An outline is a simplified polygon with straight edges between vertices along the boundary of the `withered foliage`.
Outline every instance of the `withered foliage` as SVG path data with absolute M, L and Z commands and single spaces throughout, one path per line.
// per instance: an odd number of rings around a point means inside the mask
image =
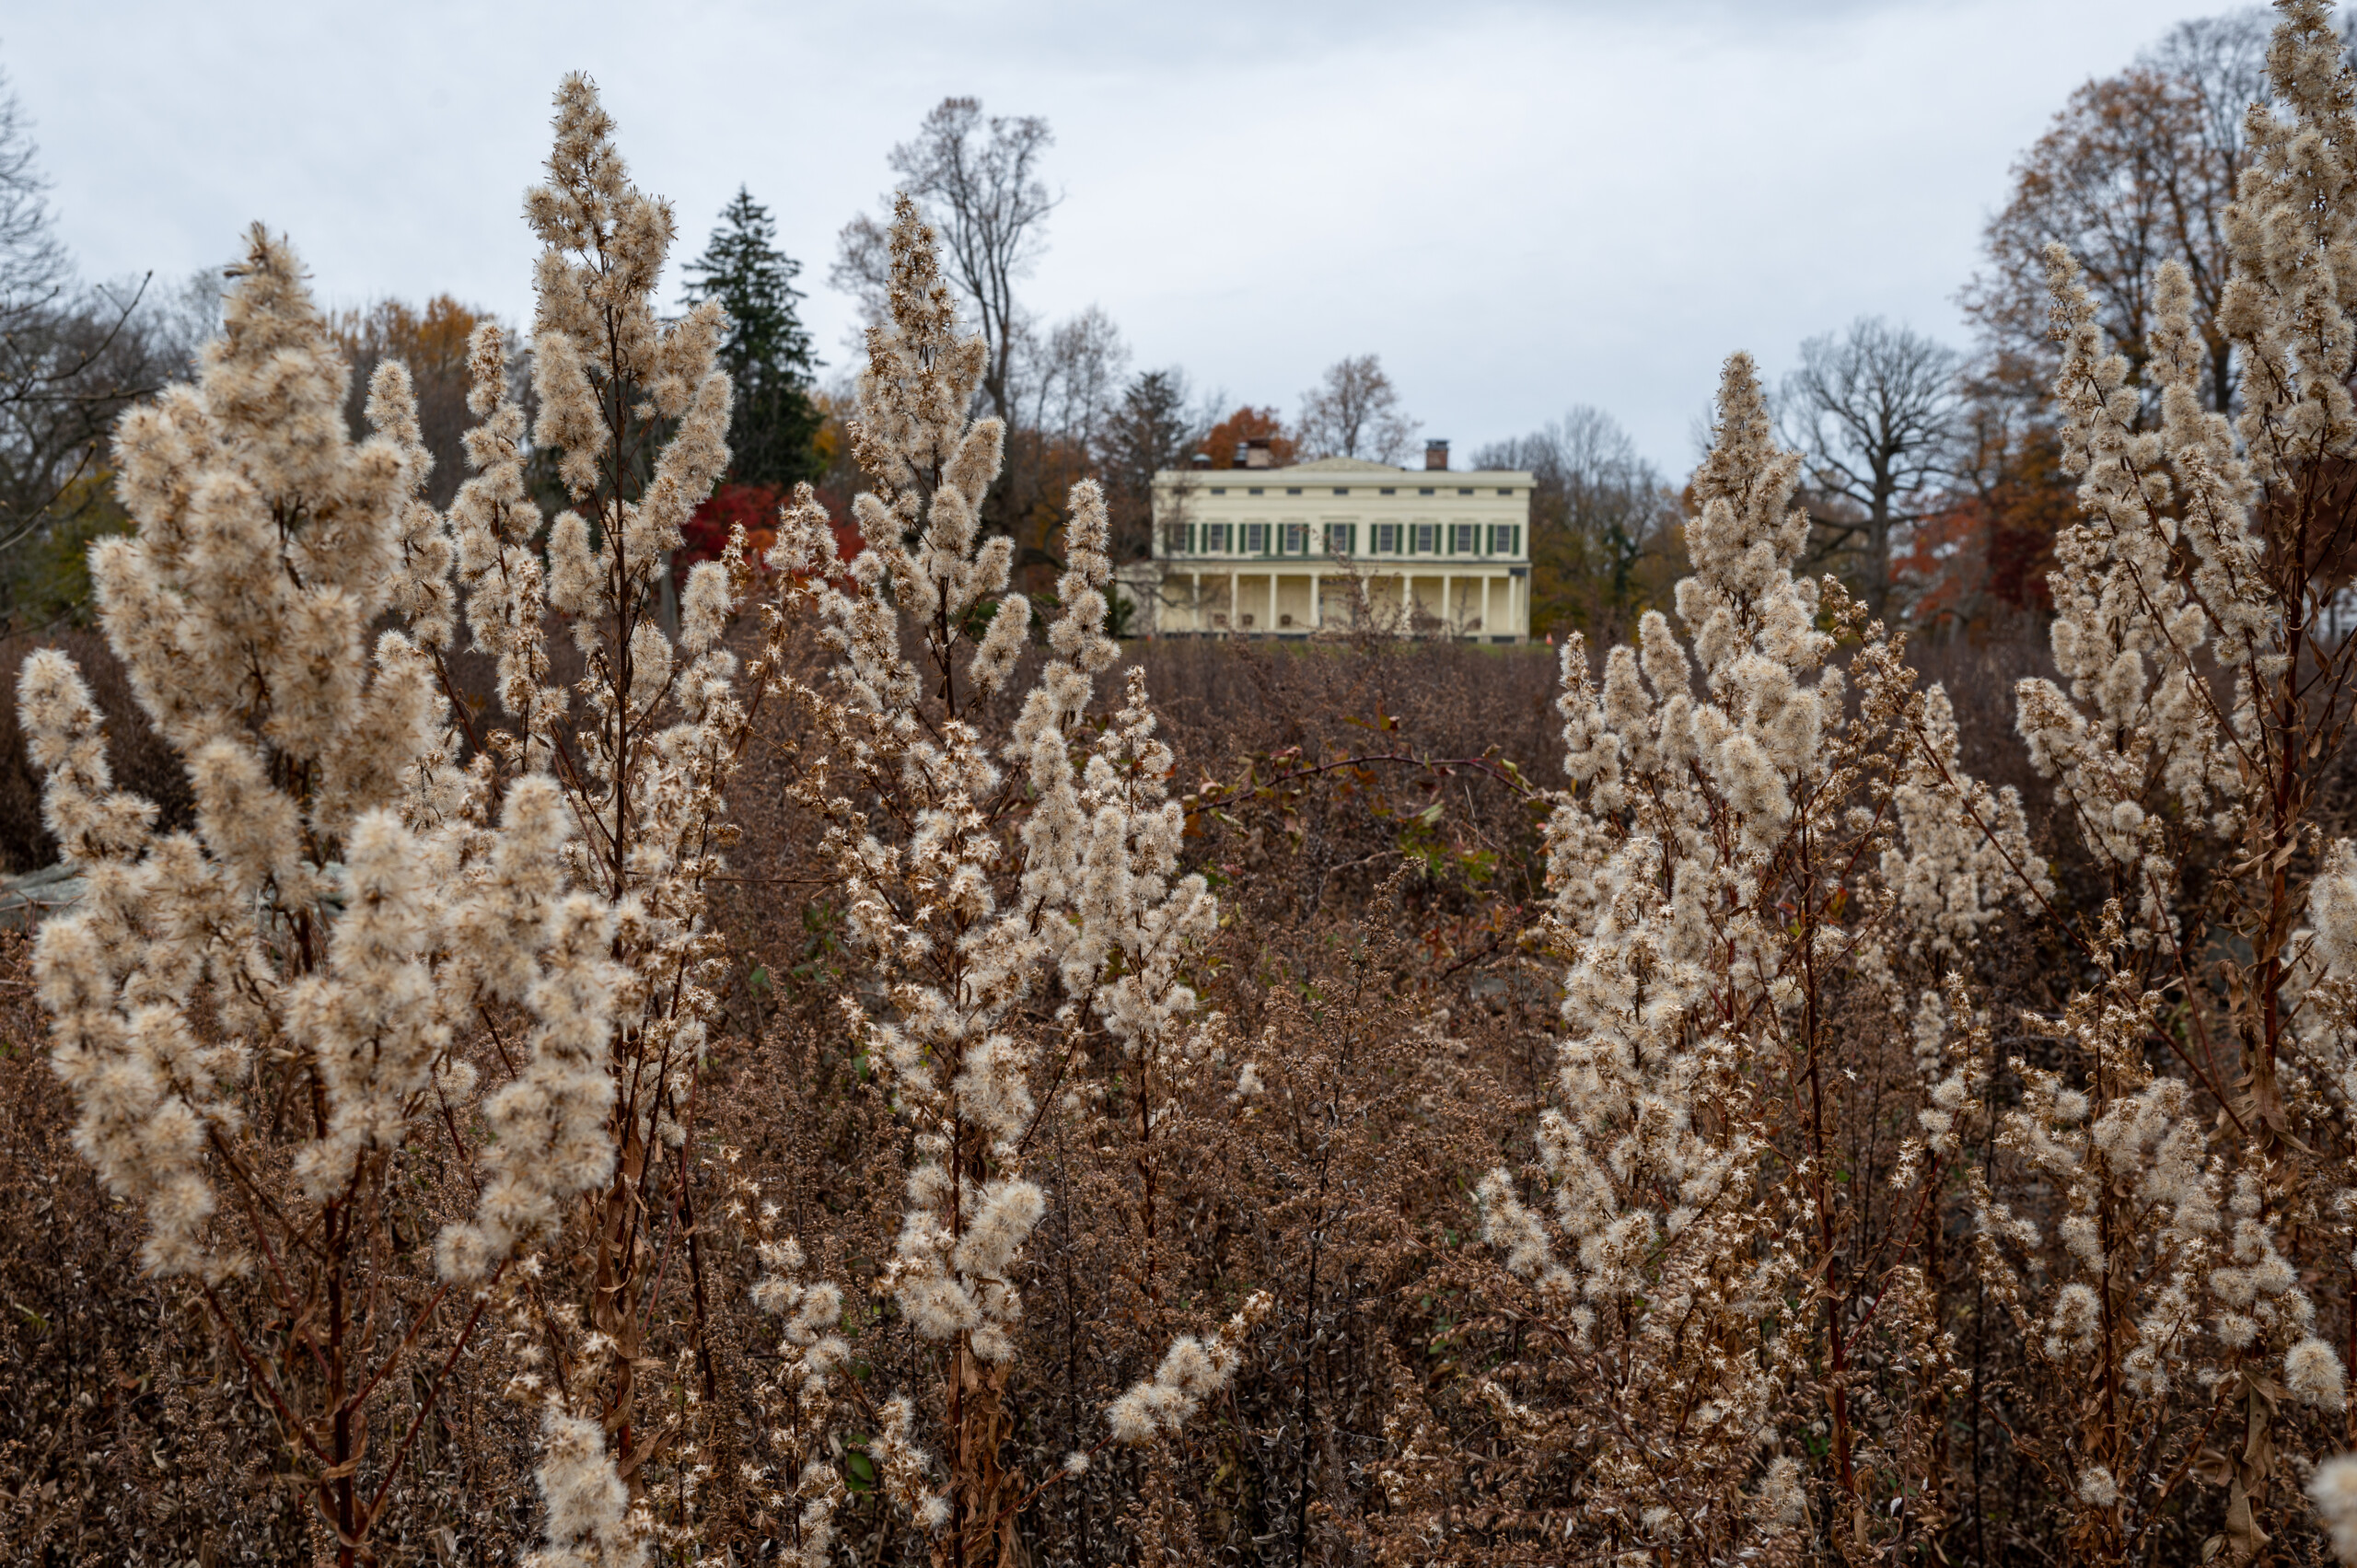
M 932 231 L 902 203 L 854 419 L 856 552 L 806 486 L 764 555 L 667 571 L 687 505 L 726 465 L 711 312 L 665 327 L 649 306 L 668 211 L 628 183 L 590 84 L 566 81 L 542 232 L 535 427 L 576 509 L 545 520 L 522 485 L 525 431 L 495 331 L 474 336 L 470 480 L 436 511 L 403 374 L 378 372 L 371 442 L 301 445 L 347 386 L 286 250 L 262 233 L 203 379 L 127 424 L 143 531 L 99 560 L 109 651 L 87 681 L 53 649 L 23 660 L 23 710 L 50 832 L 89 883 L 75 909 L 0 946 L 0 1552 L 11 1562 L 1288 1564 L 2299 1562 L 2357 1551 L 2357 761 L 2343 597 L 2357 442 L 2357 92 L 2320 0 L 2284 0 L 2210 317 L 2243 376 L 2232 424 L 2207 395 L 2218 357 L 2189 273 L 2162 268 L 2140 341 L 2156 427 L 2073 262 L 2049 257 L 2063 467 L 2081 479 L 2079 519 L 2058 537 L 2049 635 L 1918 647 L 1795 566 L 1807 532 L 1748 357 L 1730 358 L 1683 532 L 1692 575 L 1617 648 L 1481 649 L 1363 636 L 1295 645 L 1114 643 L 1102 495 L 1074 483 L 1053 594 L 1024 594 L 1007 540 L 981 528 L 1004 430 L 973 412 L 988 353 L 957 332 Z M 24 779 L 0 795 L 14 854 L 41 853 Z

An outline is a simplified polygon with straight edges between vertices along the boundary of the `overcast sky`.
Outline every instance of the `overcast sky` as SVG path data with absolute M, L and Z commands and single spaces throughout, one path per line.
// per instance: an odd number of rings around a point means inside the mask
M 329 305 L 443 293 L 528 320 L 531 250 L 519 203 L 545 155 L 551 93 L 563 70 L 586 67 L 600 85 L 637 182 L 674 201 L 690 256 L 739 182 L 776 213 L 822 354 L 840 369 L 852 306 L 825 282 L 838 229 L 888 190 L 887 154 L 944 95 L 978 95 L 988 110 L 1046 116 L 1058 138 L 1045 169 L 1062 198 L 1027 300 L 1050 320 L 1095 302 L 1120 323 L 1140 367 L 1179 364 L 1200 387 L 1291 412 L 1324 366 L 1343 354 L 1379 353 L 1424 431 L 1469 450 L 1590 401 L 1612 412 L 1655 460 L 1682 474 L 1722 357 L 1740 346 L 1781 370 L 1803 338 L 1874 312 L 1965 344 L 1956 297 L 2014 159 L 2079 82 L 2119 68 L 2177 19 L 2226 9 L 2215 0 L 1559 0 L 1554 4 L 1103 4 L 667 5 L 29 4 L 0 6 L 0 59 L 34 119 L 64 236 L 89 274 L 179 277 L 227 258 L 255 218 L 290 234 Z

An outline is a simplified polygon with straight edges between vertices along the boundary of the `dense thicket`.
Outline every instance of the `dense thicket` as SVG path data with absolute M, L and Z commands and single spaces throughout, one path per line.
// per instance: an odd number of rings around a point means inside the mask
M 2051 354 L 2039 420 L 2053 513 L 2049 618 L 1945 615 L 1979 633 L 1909 640 L 1907 542 L 1940 523 L 1922 469 L 1847 466 L 1838 416 L 1875 383 L 1948 363 L 1875 322 L 1825 342 L 1781 389 L 1730 356 L 1702 461 L 1677 497 L 1587 412 L 1515 447 L 1602 582 L 1558 652 L 1339 635 L 1296 645 L 1117 642 L 1111 583 L 1129 515 L 1073 454 L 1115 452 L 1129 484 L 1190 439 L 1183 384 L 1157 372 L 1109 401 L 1102 323 L 1074 323 L 1038 383 L 1008 296 L 991 335 L 962 331 L 957 238 L 906 194 L 864 240 L 877 305 L 835 426 L 858 491 L 838 510 L 810 483 L 684 562 L 742 413 L 719 303 L 667 320 L 654 299 L 673 222 L 631 179 L 592 85 L 568 77 L 528 221 L 541 248 L 527 374 L 502 326 L 445 308 L 330 319 L 284 240 L 255 229 L 194 370 L 124 416 L 106 454 L 124 526 L 89 555 L 95 630 L 16 657 L 8 854 L 71 870 L 0 944 L 0 1185 L 22 1198 L 0 1241 L 0 1538 L 13 1561 L 656 1562 L 2293 1562 L 2357 1553 L 2357 665 L 2341 568 L 2357 539 L 2357 88 L 2321 0 L 2283 0 L 2212 251 L 2159 261 L 2133 343 L 2107 334 L 2114 301 L 2064 244 L 2040 253 Z M 1322 389 L 1321 449 L 1397 438 L 1371 355 Z M 941 202 L 979 136 L 1043 137 L 951 99 L 924 170 Z M 1051 465 L 1025 442 L 1051 392 L 1082 441 Z M 1887 572 L 1817 573 L 1872 537 Z M 1010 495 L 1053 513 L 1045 532 L 1007 523 Z

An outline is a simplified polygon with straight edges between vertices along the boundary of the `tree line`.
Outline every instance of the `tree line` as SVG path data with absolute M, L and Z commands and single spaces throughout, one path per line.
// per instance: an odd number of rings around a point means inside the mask
M 2223 214 L 2247 159 L 2242 111 L 2266 95 L 2267 11 L 2255 7 L 2177 25 L 2119 73 L 2084 83 L 2018 161 L 1984 233 L 1982 262 L 1958 295 L 1975 333 L 1965 348 L 1875 316 L 1806 340 L 1771 396 L 1782 439 L 1804 455 L 1810 569 L 1840 572 L 1877 615 L 1923 627 L 1979 628 L 2046 611 L 2051 539 L 2073 510 L 2048 390 L 2057 356 L 2043 322 L 2042 247 L 2058 240 L 2084 258 L 2104 322 L 2141 377 L 2157 267 L 2175 259 L 2191 278 L 2208 359 L 2204 395 L 2230 410 L 2239 367 L 2216 316 L 2223 285 Z M 1024 294 L 1062 201 L 1044 174 L 1054 134 L 1042 117 L 987 113 L 977 98 L 951 97 L 886 157 L 894 182 L 941 237 L 944 284 L 990 354 L 976 405 L 1005 424 L 1007 461 L 982 506 L 983 526 L 1014 540 L 1018 579 L 1043 595 L 1061 566 L 1070 483 L 1092 476 L 1104 483 L 1116 561 L 1149 555 L 1153 474 L 1200 461 L 1227 468 L 1248 442 L 1264 442 L 1278 463 L 1337 455 L 1399 462 L 1410 457 L 1420 425 L 1376 353 L 1342 356 L 1287 411 L 1200 387 L 1181 366 L 1138 366 L 1117 322 L 1097 305 L 1050 321 Z M 104 436 L 122 410 L 183 371 L 217 320 L 220 279 L 85 281 L 57 237 L 29 117 L 0 84 L 0 609 L 20 628 L 82 622 L 89 608 L 82 555 L 92 540 L 127 528 L 103 454 Z M 855 393 L 847 374 L 831 379 L 801 316 L 800 262 L 780 249 L 771 211 L 741 187 L 682 274 L 682 307 L 716 302 L 731 323 L 720 355 L 737 388 L 727 475 L 699 512 L 679 567 L 718 553 L 733 523 L 767 535 L 794 484 L 807 480 L 840 519 L 860 482 L 844 424 Z M 1682 573 L 1689 486 L 1646 458 L 1605 407 L 1584 401 L 1524 435 L 1477 447 L 1472 465 L 1532 470 L 1533 633 L 1623 634 Z M 339 314 L 334 330 L 356 374 L 347 419 L 358 433 L 367 375 L 389 357 L 412 366 L 437 504 L 447 504 L 463 471 L 467 338 L 488 313 L 444 294 L 415 306 L 393 298 Z M 862 213 L 842 228 L 828 278 L 879 322 L 888 307 L 886 225 Z M 531 407 L 528 343 L 518 354 L 519 395 Z

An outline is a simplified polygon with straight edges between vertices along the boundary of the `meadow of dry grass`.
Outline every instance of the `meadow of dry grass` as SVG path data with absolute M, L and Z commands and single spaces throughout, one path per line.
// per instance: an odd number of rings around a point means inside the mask
M 1470 1186 L 1486 1167 L 1526 1165 L 1550 1082 L 1560 968 L 1539 943 L 1541 793 L 1561 784 L 1550 652 L 1368 641 L 1301 647 L 1165 641 L 1125 648 L 1150 675 L 1188 802 L 1188 862 L 1215 883 L 1224 914 L 1197 983 L 1225 1019 L 1226 1062 L 1181 1086 L 1152 1161 L 1105 1158 L 1139 1094 L 1117 1060 L 1083 1066 L 1033 1167 L 1051 1203 L 1027 1260 L 1028 1311 L 1005 1440 L 1009 1464 L 1034 1478 L 1053 1472 L 1061 1441 L 1152 1366 L 1171 1332 L 1210 1321 L 1260 1287 L 1278 1302 L 1229 1394 L 1167 1458 L 1113 1450 L 1084 1480 L 1045 1490 L 1020 1520 L 1030 1561 L 1086 1565 L 1175 1557 L 1224 1562 L 1545 1562 L 1578 1486 L 1579 1455 L 1532 1446 L 1501 1423 L 1494 1389 L 1529 1405 L 1581 1400 L 1569 1363 L 1548 1353 L 1538 1304 L 1476 1243 Z M 773 708 L 731 796 L 744 835 L 714 904 L 732 965 L 726 1028 L 697 1089 L 704 1110 L 679 1172 L 687 1252 L 656 1281 L 668 1336 L 641 1353 L 678 1415 L 677 1451 L 650 1462 L 648 1493 L 717 1561 L 761 1562 L 788 1528 L 754 1462 L 770 1344 L 749 1302 L 755 1205 L 776 1204 L 775 1228 L 814 1239 L 812 1265 L 852 1295 L 862 1390 L 920 1386 L 927 1347 L 872 1293 L 899 1221 L 901 1131 L 842 1031 L 834 997 L 857 979 L 789 785 L 799 758 L 790 712 Z M 0 1254 L 0 1539 L 12 1563 L 304 1561 L 321 1546 L 247 1374 L 181 1291 L 138 1276 L 135 1222 L 68 1144 L 69 1099 L 48 1068 L 21 936 L 0 940 L 0 1184 L 12 1206 Z M 2048 1562 L 2058 1498 L 2012 1437 L 2070 1396 L 1987 1311 L 1962 1254 L 1968 1211 L 1955 1186 L 1932 1233 L 1937 1309 L 1968 1372 L 1962 1392 L 1940 1400 L 1922 1481 L 1934 1525 L 1917 1539 L 1956 1562 Z M 385 1562 L 512 1562 L 534 1539 L 531 1411 L 507 1400 L 519 1330 L 470 1347 L 405 1465 L 412 1474 L 377 1543 Z M 2010 681 L 2045 659 L 2027 637 L 1919 649 L 1918 663 L 1956 694 L 1969 767 L 2030 787 L 2034 830 L 2073 882 L 2011 732 Z M 1891 1032 L 1864 1027 L 1853 1069 L 1857 1168 L 1880 1171 L 1913 1079 Z M 2000 1004 L 2050 1008 L 2076 978 L 2028 936 L 1992 941 L 1975 977 Z M 865 1469 L 853 1424 L 843 1549 L 860 1562 L 922 1560 Z M 41 858 L 29 777 L 0 765 L 0 838 L 18 866 Z M 412 1244 L 468 1204 L 461 1178 L 419 1155 Z M 139 726 L 96 659 L 125 777 L 172 802 L 172 780 L 144 774 Z M 1867 1179 L 1850 1220 L 1862 1249 L 1896 1223 Z

